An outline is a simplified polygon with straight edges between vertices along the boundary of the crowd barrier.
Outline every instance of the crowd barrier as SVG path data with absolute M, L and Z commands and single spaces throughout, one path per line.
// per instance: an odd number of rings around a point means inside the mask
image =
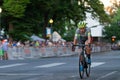
M 21 59 L 30 58 L 34 58 L 49 57 L 56 57 L 54 56 L 58 57 L 57 56 L 72 55 L 76 53 L 77 52 L 72 52 L 71 49 L 71 47 L 40 47 L 42 48 L 36 47 L 23 47 L 25 48 L 21 47 L 15 47 L 11 48 L 13 47 L 10 48 L 9 46 L 8 51 L 8 55 L 9 59 Z
M 92 45 L 92 51 L 93 53 L 98 52 L 100 52 L 111 51 L 111 45 L 99 46 Z
M 8 58 L 9 60 L 20 59 L 28 59 L 26 58 L 35 59 L 45 57 L 54 57 L 63 56 L 74 55 L 80 53 L 80 50 L 78 49 L 75 50 L 77 51 L 73 52 L 71 51 L 71 47 L 66 46 L 62 47 L 64 46 L 61 46 L 57 47 L 39 47 L 41 48 L 37 47 L 9 47 L 7 52 L 8 54 Z M 111 50 L 111 47 L 109 46 L 92 46 L 92 53 L 96 52 L 107 51 Z

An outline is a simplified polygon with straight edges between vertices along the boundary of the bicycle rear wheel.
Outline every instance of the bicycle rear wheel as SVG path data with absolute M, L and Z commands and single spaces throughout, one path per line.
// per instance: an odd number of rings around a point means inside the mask
M 91 64 L 86 63 L 87 67 L 85 69 L 87 78 L 88 77 L 90 76 L 90 72 Z
M 83 79 L 84 75 L 84 70 L 83 59 L 83 55 L 80 55 L 79 58 L 79 74 L 81 79 Z

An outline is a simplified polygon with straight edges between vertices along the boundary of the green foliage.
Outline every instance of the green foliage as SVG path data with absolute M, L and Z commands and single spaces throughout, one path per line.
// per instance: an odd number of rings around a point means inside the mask
M 120 9 L 118 9 L 118 10 L 114 16 L 111 24 L 109 25 L 111 26 L 106 26 L 104 29 L 104 31 L 105 39 L 109 39 L 107 40 L 111 41 L 111 37 L 114 36 L 116 36 L 116 40 L 120 40 L 120 25 L 118 23 L 118 19 L 120 22 L 120 14 L 119 16 L 120 12 Z
M 111 22 L 110 17 L 109 15 L 105 14 L 104 7 L 102 3 L 98 0 L 89 0 L 88 2 L 92 9 L 90 9 L 90 10 L 94 19 L 95 18 L 97 17 L 99 20 L 99 22 L 105 24 L 103 23 L 107 23 Z
M 5 12 L 9 15 L 13 15 L 11 16 L 16 17 L 18 18 L 24 16 L 24 11 L 25 13 L 26 6 L 29 2 L 29 0 L 20 0 L 22 1 L 18 0 L 2 0 L 4 1 L 3 6 L 4 10 L 8 12 Z
M 120 39 L 120 35 L 119 30 L 120 32 L 120 28 L 116 23 L 112 23 L 114 24 L 111 24 L 111 26 L 107 26 L 103 29 L 105 29 L 104 33 L 105 37 L 105 39 L 109 39 L 107 40 L 111 41 L 111 37 L 114 36 L 116 36 L 116 40 Z
M 120 21 L 120 7 L 118 7 L 118 9 L 116 13 L 115 15 L 114 13 L 114 18 L 112 18 L 112 22 L 115 22 L 113 23 Z
M 64 34 L 63 39 L 67 40 L 68 41 L 73 41 L 73 40 L 75 33 L 76 30 L 74 28 L 73 30 L 69 30 Z

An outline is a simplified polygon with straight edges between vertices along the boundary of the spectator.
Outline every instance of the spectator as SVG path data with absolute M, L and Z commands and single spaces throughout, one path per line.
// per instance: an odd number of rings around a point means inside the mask
M 35 46 L 36 48 L 40 47 L 40 44 L 38 40 L 35 42 Z
M 3 53 L 4 51 L 3 58 L 4 60 L 8 60 L 8 53 L 7 52 L 8 48 L 8 44 L 7 39 L 5 39 L 3 45 Z
M 2 60 L 3 52 L 2 45 L 2 41 L 0 41 L 0 60 Z

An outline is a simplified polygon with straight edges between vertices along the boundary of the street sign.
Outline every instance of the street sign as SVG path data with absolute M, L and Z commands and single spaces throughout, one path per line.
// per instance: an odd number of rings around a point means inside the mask
M 52 31 L 50 30 L 52 29 L 47 27 L 46 30 L 46 37 L 51 38 L 51 33 Z
M 46 32 L 47 36 L 49 34 L 51 34 L 51 28 L 46 28 Z

